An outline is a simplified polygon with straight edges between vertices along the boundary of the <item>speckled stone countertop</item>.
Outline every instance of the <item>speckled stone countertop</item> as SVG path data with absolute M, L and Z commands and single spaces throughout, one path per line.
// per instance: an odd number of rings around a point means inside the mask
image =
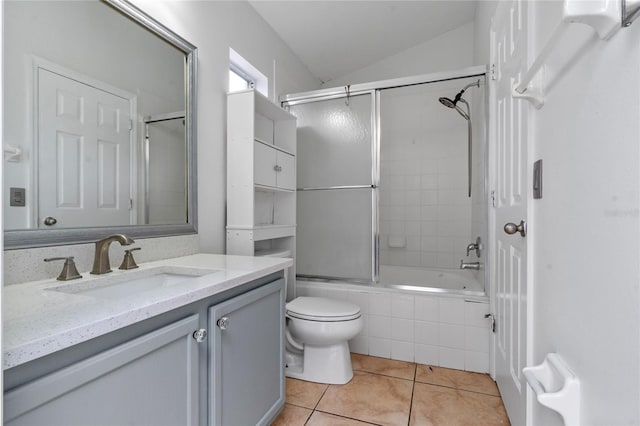
M 81 272 L 84 278 L 71 281 L 58 281 L 54 278 L 4 287 L 3 297 L 4 370 L 61 350 L 168 311 L 197 301 L 289 267 L 294 263 L 291 259 L 200 254 L 141 264 L 138 269 L 123 271 L 116 269 L 105 275 L 91 275 L 87 272 Z M 155 273 L 175 273 L 194 276 L 183 282 L 170 283 L 156 288 L 145 288 L 135 292 L 125 291 L 126 296 L 107 296 L 97 294 L 81 293 L 87 288 L 118 286 L 120 281 L 147 277 Z

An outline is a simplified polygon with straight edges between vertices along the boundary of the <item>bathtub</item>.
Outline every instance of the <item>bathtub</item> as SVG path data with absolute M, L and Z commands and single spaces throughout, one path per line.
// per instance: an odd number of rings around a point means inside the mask
M 375 286 L 422 292 L 441 293 L 446 293 L 454 295 L 471 296 L 485 296 L 485 291 L 480 283 L 475 277 L 476 271 L 464 270 L 436 269 L 430 269 L 415 267 L 380 265 L 379 282 Z
M 358 284 L 336 281 L 329 282 L 299 278 L 296 282 L 296 296 L 308 296 L 325 297 L 349 301 L 358 305 L 361 309 L 364 325 L 362 332 L 349 342 L 351 352 L 380 357 L 482 373 L 489 373 L 490 335 L 490 322 L 484 316 L 490 313 L 488 298 L 478 281 L 473 279 L 473 271 L 440 270 L 405 267 L 382 266 L 380 272 L 380 282 L 375 284 Z

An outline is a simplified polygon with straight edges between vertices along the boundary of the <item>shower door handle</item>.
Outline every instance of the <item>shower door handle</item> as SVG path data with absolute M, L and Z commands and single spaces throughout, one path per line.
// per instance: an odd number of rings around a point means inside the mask
M 521 222 L 517 225 L 514 223 L 508 223 L 504 225 L 504 230 L 507 234 L 512 235 L 516 233 L 517 232 L 519 232 L 522 237 L 526 237 L 526 224 L 522 219 Z

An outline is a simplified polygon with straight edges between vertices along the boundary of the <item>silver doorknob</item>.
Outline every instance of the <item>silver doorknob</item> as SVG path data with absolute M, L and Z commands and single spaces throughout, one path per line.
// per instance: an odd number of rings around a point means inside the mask
M 197 329 L 193 334 L 193 338 L 197 341 L 195 342 L 201 343 L 205 341 L 207 337 L 207 330 L 205 329 Z
M 58 220 L 53 217 L 45 217 L 43 221 L 44 225 L 48 226 L 52 226 L 56 224 Z
M 229 318 L 227 317 L 223 317 L 217 320 L 217 325 L 221 330 L 225 330 L 228 328 L 229 324 Z
M 504 230 L 507 234 L 511 235 L 517 233 L 515 232 L 519 232 L 522 237 L 526 237 L 526 224 L 522 219 L 521 222 L 517 225 L 514 223 L 508 223 L 504 225 Z

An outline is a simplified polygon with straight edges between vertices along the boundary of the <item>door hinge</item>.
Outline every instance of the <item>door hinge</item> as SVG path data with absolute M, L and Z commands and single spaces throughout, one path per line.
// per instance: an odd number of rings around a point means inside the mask
M 493 333 L 495 333 L 496 329 L 496 321 L 494 315 L 489 313 L 490 314 L 485 314 L 484 318 L 489 319 L 490 319 L 490 326 Z
M 495 191 L 496 190 L 492 190 L 490 193 L 491 203 L 492 207 L 496 208 Z
M 490 67 L 490 76 L 491 80 L 497 80 L 496 67 L 495 63 L 492 63 Z
M 129 131 L 132 131 L 133 129 L 133 120 L 131 119 L 127 120 L 129 121 Z
M 133 200 L 131 197 L 129 200 L 129 210 L 133 210 Z

